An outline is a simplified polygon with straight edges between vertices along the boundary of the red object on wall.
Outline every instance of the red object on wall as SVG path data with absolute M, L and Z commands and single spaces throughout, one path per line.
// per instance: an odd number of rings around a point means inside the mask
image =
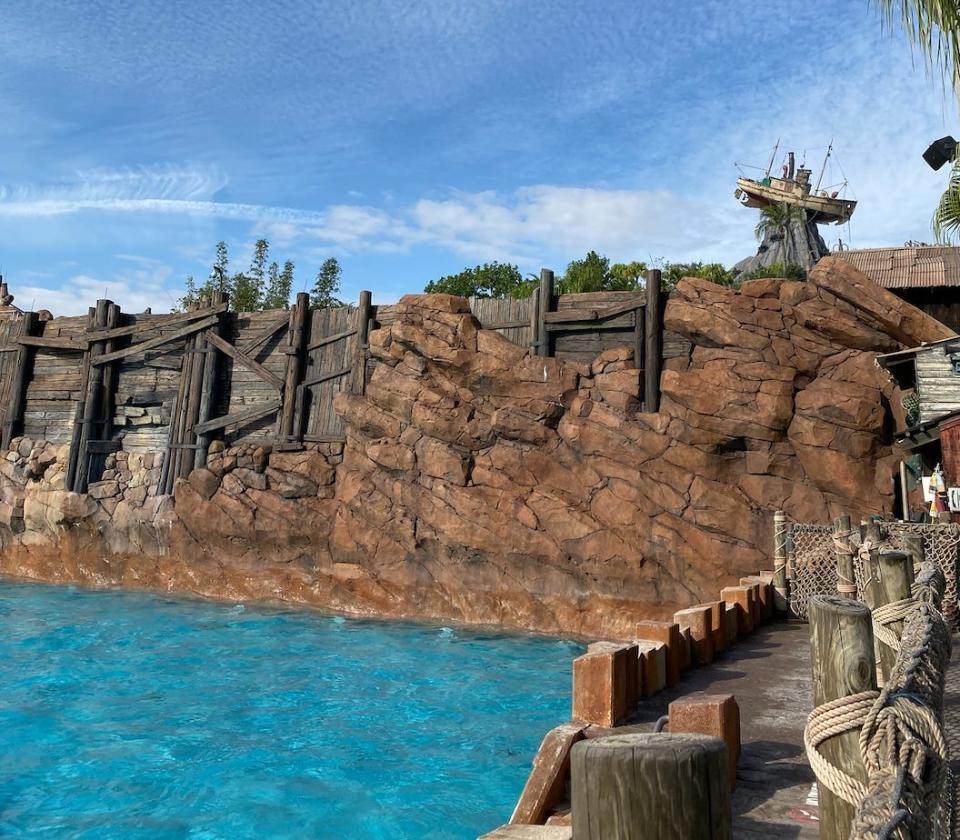
M 947 488 L 960 486 L 960 418 L 953 418 L 939 426 L 942 457 L 942 465 L 945 481 Z

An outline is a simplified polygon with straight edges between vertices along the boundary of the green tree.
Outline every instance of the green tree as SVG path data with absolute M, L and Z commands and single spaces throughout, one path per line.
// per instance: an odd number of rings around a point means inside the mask
M 756 239 L 761 240 L 769 234 L 779 235 L 781 239 L 786 238 L 791 224 L 803 219 L 803 211 L 799 208 L 786 203 L 775 203 L 761 208 L 760 218 L 755 228 Z
M 774 263 L 768 266 L 757 268 L 750 272 L 744 273 L 737 276 L 737 280 L 738 284 L 748 280 L 756 279 L 777 278 L 782 278 L 790 280 L 805 280 L 807 276 L 807 270 L 802 266 L 792 263 Z
M 520 298 L 529 296 L 537 281 L 529 278 L 525 279 L 516 265 L 494 261 L 466 269 L 458 273 L 442 277 L 425 285 L 425 293 L 444 293 L 464 297 L 493 298 Z
M 600 255 L 591 249 L 583 259 L 570 261 L 564 274 L 560 279 L 557 288 L 559 294 L 593 292 L 602 291 L 606 289 L 610 267 L 610 262 L 608 258 Z
M 633 261 L 628 263 L 616 263 L 609 266 L 607 286 L 610 290 L 617 290 L 630 291 L 643 288 L 648 267 L 645 262 Z
M 723 286 L 738 287 L 742 278 L 734 272 L 717 263 L 690 262 L 686 263 L 672 263 L 666 260 L 661 267 L 663 288 L 668 291 L 673 290 L 683 277 L 695 277 L 708 280 Z
M 215 260 L 210 277 L 216 283 L 222 286 L 218 291 L 226 291 L 225 283 L 228 276 L 229 262 L 226 242 L 222 240 L 217 243 Z
M 330 257 L 323 262 L 318 272 L 310 296 L 312 308 L 336 308 L 346 305 L 336 297 L 339 292 L 342 273 L 338 260 L 334 257 Z
M 258 311 L 261 307 L 262 295 L 262 284 L 245 272 L 238 272 L 231 277 L 228 284 L 231 309 L 240 312 Z
M 276 261 L 272 262 L 267 271 L 267 286 L 263 298 L 263 309 L 284 309 L 289 307 L 289 300 L 292 287 L 294 266 L 292 262 L 287 260 L 282 271 L 280 269 Z

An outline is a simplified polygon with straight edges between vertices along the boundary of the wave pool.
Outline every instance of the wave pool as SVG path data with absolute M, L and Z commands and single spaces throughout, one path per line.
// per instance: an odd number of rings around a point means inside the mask
M 343 619 L 313 612 L 213 604 L 139 593 L 104 592 L 0 581 L 0 837 L 161 838 L 335 838 L 339 840 L 469 840 L 507 820 L 543 733 L 569 717 L 570 661 L 581 648 L 563 641 L 406 623 Z

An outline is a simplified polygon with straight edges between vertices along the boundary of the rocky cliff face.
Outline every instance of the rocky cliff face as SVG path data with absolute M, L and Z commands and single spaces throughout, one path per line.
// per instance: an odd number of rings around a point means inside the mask
M 810 214 L 800 209 L 798 216 L 790 221 L 783 230 L 770 229 L 765 232 L 756 254 L 737 263 L 734 268 L 739 272 L 747 274 L 776 265 L 782 266 L 795 265 L 808 269 L 815 265 L 821 258 L 829 256 L 830 252 Z
M 341 395 L 337 406 L 347 425 L 347 443 L 298 451 L 213 451 L 207 468 L 178 483 L 172 501 L 150 493 L 128 466 L 77 497 L 56 487 L 63 455 L 40 443 L 21 444 L 0 469 L 0 571 L 47 579 L 166 588 L 225 598 L 278 598 L 364 614 L 416 616 L 597 636 L 630 636 L 636 620 L 664 615 L 714 595 L 719 585 L 770 565 L 772 511 L 781 507 L 798 520 L 823 520 L 842 511 L 854 513 L 889 511 L 895 458 L 890 451 L 891 405 L 897 405 L 885 375 L 874 366 L 873 353 L 941 337 L 950 331 L 871 283 L 844 262 L 826 259 L 812 273 L 811 283 L 749 282 L 739 291 L 685 279 L 668 302 L 666 327 L 691 342 L 688 355 L 669 361 L 658 415 L 638 413 L 639 373 L 631 368 L 629 351 L 608 351 L 589 365 L 533 357 L 497 334 L 479 329 L 464 300 L 447 296 L 407 296 L 399 307 L 397 322 L 370 335 L 374 366 L 365 396 Z

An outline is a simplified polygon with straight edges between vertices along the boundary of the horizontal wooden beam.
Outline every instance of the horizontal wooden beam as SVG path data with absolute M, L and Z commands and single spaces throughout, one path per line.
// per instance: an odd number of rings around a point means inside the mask
M 138 354 L 186 336 L 215 324 L 218 320 L 217 316 L 213 315 L 197 321 L 171 333 L 153 338 L 116 351 L 91 358 L 91 364 L 97 366 L 105 364 L 134 355 Z
M 635 327 L 635 323 L 620 324 L 611 324 L 607 322 L 597 321 L 579 321 L 547 323 L 545 325 L 546 330 L 550 332 L 563 332 L 586 331 L 594 332 L 617 331 L 621 331 L 632 334 Z
M 14 338 L 17 343 L 21 345 L 69 350 L 77 352 L 84 352 L 87 348 L 86 342 L 81 343 L 69 338 L 63 337 L 47 337 L 22 335 Z
M 353 367 L 351 366 L 340 370 L 321 374 L 306 380 L 299 385 L 298 388 L 304 388 L 323 383 L 327 381 L 345 376 L 352 372 Z
M 191 322 L 227 311 L 228 303 L 223 303 L 186 313 L 179 313 L 166 316 L 147 316 L 150 320 L 144 320 L 125 326 L 110 329 L 98 330 L 82 334 L 82 341 L 89 342 L 107 340 L 126 336 L 161 328 L 172 327 Z
M 117 440 L 87 440 L 87 452 L 90 453 L 100 454 L 118 452 L 122 447 L 122 442 Z
M 482 329 L 489 330 L 495 330 L 521 328 L 530 327 L 530 318 L 520 320 L 501 323 L 486 324 L 481 322 Z
M 545 313 L 545 321 L 550 322 L 577 321 L 589 321 L 602 320 L 624 314 L 631 311 L 644 308 L 645 302 L 632 301 L 625 303 L 608 307 L 573 309 L 562 309 Z
M 307 350 L 308 352 L 330 344 L 356 335 L 358 331 L 354 328 L 324 337 L 308 345 Z
M 244 410 L 212 419 L 194 426 L 193 431 L 197 434 L 204 434 L 212 431 L 230 426 L 239 426 L 256 420 L 275 412 L 280 408 L 281 400 L 277 398 L 263 403 L 259 403 Z
M 274 386 L 278 390 L 282 390 L 284 384 L 281 378 L 213 332 L 205 336 L 206 342 L 231 357 L 236 362 L 250 370 L 261 379 Z

